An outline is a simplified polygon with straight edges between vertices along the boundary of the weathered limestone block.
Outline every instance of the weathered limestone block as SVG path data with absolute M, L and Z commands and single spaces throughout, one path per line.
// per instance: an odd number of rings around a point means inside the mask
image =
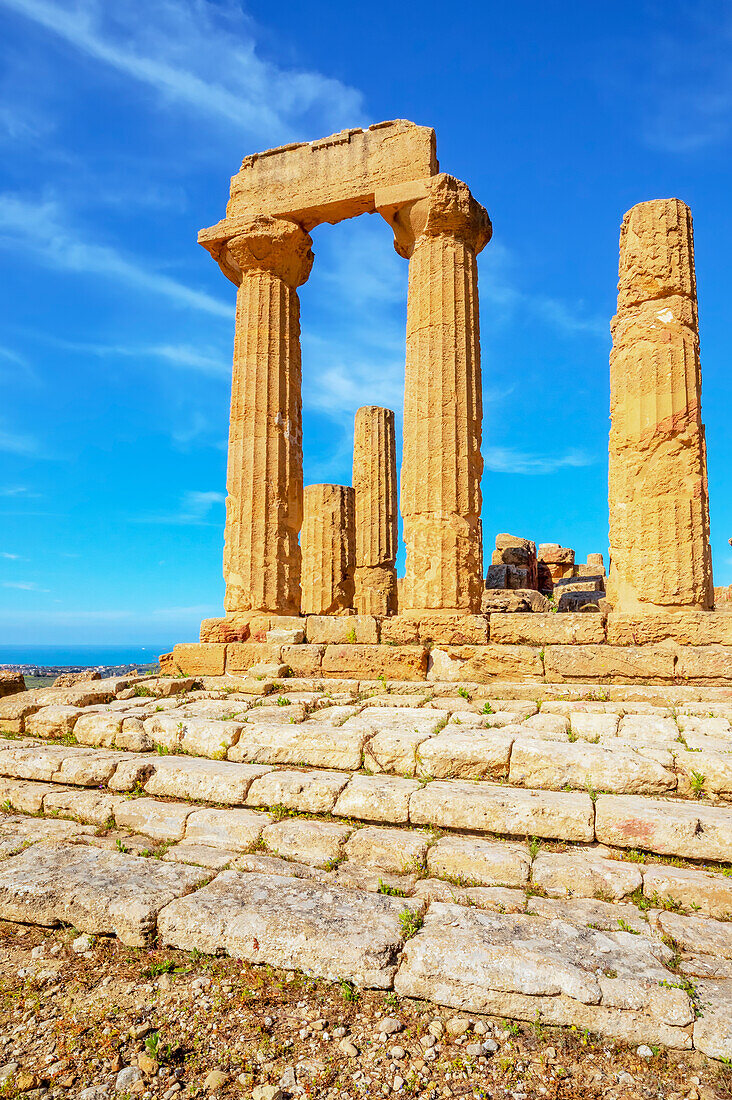
M 220 643 L 176 644 L 173 649 L 173 660 L 176 667 L 187 676 L 196 677 L 206 675 L 215 676 L 224 675 L 226 656 L 226 646 Z
M 29 747 L 25 745 L 0 752 L 0 774 L 14 778 L 66 783 L 88 787 L 106 785 L 118 765 L 124 758 L 124 754 L 105 751 L 94 751 L 72 747 L 43 744 Z
M 532 882 L 544 890 L 549 897 L 563 898 L 577 896 L 617 901 L 631 894 L 643 885 L 643 877 L 637 866 L 618 860 L 606 859 L 589 851 L 578 853 L 559 853 L 541 852 L 532 864 L 531 871 Z
M 679 679 L 693 683 L 729 683 L 732 679 L 732 645 L 714 645 L 706 644 L 698 646 L 679 646 L 676 673 Z
M 82 713 L 82 709 L 74 706 L 58 705 L 52 705 L 44 707 L 35 713 L 28 716 L 25 723 L 25 731 L 29 736 L 53 739 L 60 738 L 72 733 L 76 721 Z
M 22 673 L 11 670 L 0 670 L 0 699 L 21 692 L 25 692 L 26 688 L 24 677 Z
M 11 809 L 20 813 L 33 814 L 40 813 L 43 807 L 44 798 L 51 792 L 58 789 L 48 784 L 22 780 L 0 778 L 0 805 L 5 806 L 6 803 Z
M 46 814 L 57 814 L 68 817 L 72 817 L 85 823 L 101 826 L 105 825 L 110 819 L 114 819 L 115 813 L 122 800 L 121 796 L 98 791 L 86 790 L 66 790 L 62 791 L 49 791 L 43 801 L 43 809 Z
M 525 846 L 506 842 L 494 842 L 471 837 L 443 836 L 428 850 L 427 865 L 430 874 L 452 879 L 464 885 L 472 884 L 486 886 L 523 886 L 528 881 L 531 864 L 529 853 Z
M 367 867 L 360 864 L 346 860 L 337 867 L 332 873 L 332 881 L 338 886 L 373 893 L 384 893 L 384 885 L 400 892 L 401 896 L 413 896 L 417 878 L 415 874 L 405 874 L 389 872 Z
M 728 1062 L 732 1057 L 732 980 L 718 982 L 702 981 L 696 983 L 700 1000 L 704 1006 L 703 1015 L 694 1023 L 694 1045 L 697 1050 L 711 1058 L 724 1059 Z
M 193 805 L 186 803 L 163 802 L 150 798 L 138 798 L 120 802 L 115 812 L 115 820 L 118 825 L 146 835 L 157 841 L 180 841 L 185 833 L 187 819 L 195 809 Z
M 397 613 L 396 557 L 397 549 L 397 491 L 395 421 L 393 410 L 368 405 L 357 410 L 354 429 L 353 484 L 355 492 L 355 533 L 356 541 L 354 605 L 359 614 L 384 616 Z
M 421 646 L 392 646 L 348 644 L 340 645 L 327 645 L 322 664 L 322 674 L 327 677 L 351 677 L 357 679 L 371 679 L 376 680 L 383 676 L 387 679 L 424 680 L 427 669 L 427 650 Z
M 428 847 L 429 839 L 425 832 L 417 830 L 386 828 L 368 826 L 355 831 L 345 845 L 345 850 L 349 860 L 358 865 L 386 872 L 403 873 L 422 869 Z
M 722 875 L 684 867 L 674 867 L 660 864 L 647 866 L 644 870 L 643 881 L 643 890 L 646 897 L 653 900 L 677 902 L 718 920 L 732 921 L 732 880 Z M 701 950 L 701 947 L 694 946 L 693 951 Z
M 420 787 L 420 783 L 413 779 L 401 777 L 354 775 L 339 797 L 333 811 L 336 816 L 350 817 L 369 822 L 395 824 L 406 824 L 410 819 L 410 799 Z
M 612 645 L 642 645 L 658 643 L 668 639 L 685 646 L 732 645 L 732 611 L 707 611 L 687 610 L 682 612 L 656 613 L 649 615 L 634 615 L 611 612 L 607 619 L 608 642 Z
M 621 230 L 617 313 L 612 323 L 610 468 L 609 473 L 611 566 L 607 593 L 616 612 L 640 613 L 688 607 L 711 610 L 713 598 L 704 425 L 701 419 L 701 378 L 691 212 L 683 202 L 670 198 L 637 204 L 625 216 Z
M 355 490 L 349 486 L 319 484 L 306 486 L 304 492 L 303 526 L 301 538 L 302 558 L 302 608 L 304 614 L 317 616 L 337 614 L 353 607 L 355 555 Z
M 428 644 L 483 644 L 488 642 L 488 620 L 484 615 L 442 612 L 425 612 L 414 614 L 408 612 L 381 622 L 380 636 L 382 644 L 402 645 L 415 643 Z
M 721 958 L 732 959 L 732 925 L 728 922 L 717 921 L 706 917 L 695 916 L 660 910 L 650 910 L 649 915 L 649 924 L 661 934 L 674 940 L 682 950 L 715 956 Z
M 262 642 L 231 642 L 227 647 L 227 657 L 226 670 L 227 674 L 234 674 L 247 671 L 256 664 L 270 662 L 279 662 L 282 648 L 279 644 Z
M 417 750 L 417 775 L 439 779 L 455 778 L 470 779 L 489 779 L 498 780 L 507 776 L 512 746 L 518 727 L 510 726 L 511 734 L 505 727 L 500 730 L 467 728 L 455 725 L 446 727 L 444 732 L 421 743 Z
M 325 644 L 306 644 L 290 645 L 284 644 L 281 649 L 281 662 L 289 668 L 291 677 L 319 677 L 321 673 L 322 660 L 325 650 Z
M 676 780 L 672 756 L 667 752 L 667 765 L 631 749 L 578 743 L 568 744 L 520 738 L 514 743 L 511 753 L 509 781 L 512 785 L 553 790 L 562 790 L 568 787 L 587 788 L 622 794 L 661 794 L 676 788 Z
M 617 847 L 642 849 L 664 855 L 673 855 L 702 860 L 727 861 L 732 847 L 732 816 L 728 810 L 688 802 L 659 800 L 627 795 L 600 795 L 595 806 L 595 828 L 597 840 Z
M 225 759 L 229 748 L 237 742 L 243 727 L 243 723 L 231 720 L 222 721 L 185 716 L 182 723 L 183 728 L 180 746 L 183 752 L 193 755 L 208 757 L 215 760 Z
M 110 747 L 116 744 L 116 738 L 121 731 L 125 720 L 123 714 L 116 712 L 97 712 L 87 713 L 81 712 L 73 726 L 74 737 L 79 744 Z
M 323 771 L 293 771 L 278 769 L 269 771 L 250 785 L 246 800 L 249 806 L 273 807 L 278 806 L 307 813 L 331 813 L 338 796 L 352 776 L 347 772 Z
M 563 565 L 574 566 L 575 560 L 575 553 L 574 549 L 562 546 L 556 543 L 538 544 L 538 560 L 548 565 Z
M 295 223 L 264 215 L 237 222 L 218 244 L 214 254 L 225 274 L 238 285 L 236 313 L 227 482 L 227 513 L 224 559 L 226 613 L 271 612 L 298 614 L 300 607 L 300 554 L 298 535 L 302 520 L 302 418 L 299 304 L 296 288 L 306 281 L 312 265 L 311 238 Z
M 255 963 L 296 970 L 333 981 L 346 980 L 366 987 L 390 989 L 402 940 L 398 914 L 409 904 L 405 899 L 336 888 L 278 875 L 223 871 L 212 883 L 188 897 L 166 906 L 157 919 L 161 943 L 187 950 L 195 948 L 214 955 L 220 952 Z
M 256 843 L 264 828 L 272 822 L 271 815 L 250 810 L 229 808 L 227 809 L 194 809 L 186 821 L 185 840 L 192 843 L 228 849 L 234 851 L 246 851 Z
M 251 763 L 295 765 L 354 771 L 360 767 L 363 747 L 367 734 L 361 729 L 346 730 L 315 719 L 298 724 L 274 725 L 246 723 L 237 742 L 228 752 L 228 760 Z
M 544 652 L 544 666 L 548 682 L 583 680 L 598 682 L 660 682 L 673 681 L 675 669 L 675 656 L 672 650 L 659 646 L 616 647 L 605 645 L 549 645 Z
M 352 831 L 350 826 L 329 822 L 292 818 L 286 819 L 267 825 L 262 834 L 263 841 L 269 850 L 280 856 L 322 867 L 327 866 L 331 861 L 338 860 L 342 853 L 342 848 Z
M 551 605 L 549 601 L 541 592 L 525 589 L 511 591 L 492 589 L 486 589 L 483 593 L 481 601 L 481 612 L 485 615 L 491 615 L 495 613 L 527 613 L 531 612 L 544 613 L 551 611 Z
M 538 581 L 537 570 L 537 557 L 536 544 L 528 539 L 504 533 L 496 535 L 495 550 L 492 555 L 492 565 L 509 565 L 526 571 L 528 582 L 525 588 L 536 589 Z
M 344 616 L 322 615 L 308 615 L 306 622 L 306 635 L 308 643 L 343 644 L 375 644 L 379 642 L 379 625 L 377 619 L 370 613 Z
M 436 780 L 414 792 L 410 799 L 409 819 L 414 824 L 518 836 L 536 836 L 581 841 L 594 840 L 594 818 L 592 802 L 588 794 L 513 789 L 494 784 Z
M 490 636 L 493 643 L 515 644 L 540 646 L 550 644 L 584 644 L 603 643 L 605 639 L 605 628 L 601 617 L 579 613 L 558 614 L 554 613 L 523 615 L 492 613 L 490 617 Z
M 672 717 L 638 714 L 627 714 L 620 718 L 617 732 L 619 737 L 644 742 L 656 742 L 665 743 L 677 741 L 678 736 L 678 726 Z
M 602 901 L 594 898 L 574 898 L 561 899 L 529 896 L 527 906 L 527 912 L 550 920 L 558 919 L 583 926 L 618 932 L 621 920 L 635 933 L 648 936 L 650 932 L 647 920 L 635 904 Z
M 348 129 L 316 141 L 292 144 L 244 157 L 239 173 L 232 177 L 227 217 L 231 222 L 258 213 L 271 213 L 291 218 L 310 230 L 322 222 L 335 223 L 343 219 L 374 211 L 377 191 L 434 175 L 438 170 L 434 129 L 402 119 L 377 123 L 365 129 Z M 199 243 L 215 253 L 216 242 L 220 237 L 219 225 L 199 233 Z
M 55 843 L 34 846 L 0 865 L 0 919 L 50 926 L 65 922 L 83 932 L 98 934 L 115 933 L 127 946 L 143 946 L 155 929 L 155 919 L 160 909 L 175 898 L 187 893 L 211 876 L 204 871 L 75 844 Z
M 388 209 L 385 201 L 379 209 L 394 228 L 396 250 L 409 260 L 409 275 L 401 507 L 407 556 L 405 581 L 399 604 L 401 610 L 438 608 L 478 611 L 483 588 L 480 478 L 483 466 L 481 451 L 482 409 L 476 256 L 492 236 L 487 211 L 474 200 L 465 184 L 441 173 L 415 186 L 412 196 Z
M 688 1048 L 692 1040 L 683 1028 L 693 1021 L 693 1013 L 687 993 L 658 985 L 668 973 L 662 964 L 670 958 L 669 949 L 643 936 L 584 928 L 557 920 L 550 922 L 528 915 L 493 914 L 435 901 L 427 913 L 422 931 L 406 943 L 394 985 L 398 995 L 425 998 L 459 1010 L 570 1024 L 628 1040 L 660 1040 L 673 1047 Z M 601 977 L 610 969 L 617 977 Z
M 705 751 L 677 751 L 674 756 L 678 777 L 678 793 L 684 797 L 697 797 L 699 793 L 727 800 L 732 799 L 732 744 L 728 743 L 726 751 L 719 752 Z M 701 782 L 701 792 L 697 790 Z
M 195 843 L 184 840 L 169 847 L 161 856 L 164 861 L 194 865 L 216 871 L 230 867 L 239 854 L 235 851 L 224 848 Z
M 575 737 L 592 742 L 597 742 L 600 738 L 605 739 L 616 736 L 619 728 L 620 716 L 616 713 L 599 713 L 572 709 L 570 704 L 569 717 L 569 722 L 571 730 Z
M 431 680 L 464 681 L 478 683 L 488 683 L 494 679 L 517 680 L 542 680 L 544 667 L 540 648 L 520 645 L 499 645 L 489 644 L 480 646 L 442 646 L 431 650 L 427 678 Z
M 222 804 L 239 805 L 244 803 L 251 786 L 260 777 L 267 774 L 271 770 L 266 766 L 255 764 L 243 764 L 175 756 L 155 756 L 142 762 L 142 776 L 131 768 L 124 774 L 122 765 L 118 766 L 110 785 L 114 784 L 115 788 L 131 790 L 137 781 L 142 781 L 147 794 L 154 796 L 194 800 Z M 121 786 L 126 780 L 127 786 Z
M 532 577 L 531 570 L 514 565 L 493 563 L 489 566 L 486 575 L 486 589 L 503 591 L 508 590 L 526 590 L 530 588 Z

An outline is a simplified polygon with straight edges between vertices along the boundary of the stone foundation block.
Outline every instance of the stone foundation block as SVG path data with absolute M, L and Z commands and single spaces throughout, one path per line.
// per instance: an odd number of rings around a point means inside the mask
M 128 946 L 144 946 L 155 927 L 155 918 L 160 909 L 175 898 L 187 893 L 210 878 L 210 873 L 197 868 L 184 867 L 77 844 L 56 843 L 36 845 L 0 866 L 0 919 L 52 926 L 61 923 L 71 925 L 81 931 L 94 934 L 116 933 L 120 940 Z
M 291 674 L 296 677 L 317 677 L 321 675 L 322 658 L 325 651 L 325 645 L 301 644 L 283 645 L 281 651 L 281 662 L 291 670 Z
M 429 874 L 451 879 L 465 885 L 521 887 L 528 881 L 531 863 L 527 846 L 503 842 L 488 841 L 472 837 L 445 836 L 429 849 L 427 860 Z
M 587 794 L 514 789 L 497 784 L 456 781 L 433 781 L 415 792 L 410 799 L 410 820 L 413 824 L 430 825 L 443 828 L 519 836 L 534 836 L 577 841 L 592 841 L 594 837 L 594 817 L 592 800 Z
M 250 622 L 251 614 L 243 613 L 239 615 L 233 613 L 224 617 L 204 619 L 201 624 L 199 637 L 201 643 L 217 643 L 224 644 L 230 642 L 243 642 L 248 640 L 250 636 Z
M 402 874 L 422 869 L 429 842 L 428 836 L 424 831 L 368 826 L 355 831 L 345 845 L 345 849 L 348 859 L 354 864 L 377 870 Z
M 467 615 L 460 613 L 408 613 L 388 618 L 381 623 L 381 643 L 402 645 L 415 643 L 426 644 L 430 643 L 455 645 L 487 643 L 489 635 L 488 620 L 484 615 Z
M 602 644 L 605 640 L 605 628 L 601 616 L 582 613 L 553 613 L 521 615 L 493 613 L 490 618 L 491 642 L 496 643 L 540 646 L 551 644 Z
M 651 865 L 644 868 L 643 881 L 643 889 L 645 896 L 655 904 L 659 901 L 668 901 L 679 902 L 685 907 L 692 907 L 706 916 L 725 921 L 732 921 L 732 880 L 718 873 L 707 872 L 690 868 L 661 865 Z
M 730 683 L 732 679 L 732 645 L 703 645 L 679 647 L 676 668 L 676 675 L 680 680 L 695 683 Z
M 245 672 L 254 665 L 260 663 L 279 663 L 282 647 L 277 644 L 262 642 L 235 642 L 227 645 L 226 666 L 226 674 Z
M 323 675 L 329 677 L 352 677 L 360 679 L 378 679 L 383 676 L 387 679 L 421 680 L 425 678 L 427 667 L 427 650 L 420 646 L 404 646 L 396 647 L 375 645 L 336 644 L 327 646 L 323 659 L 322 668 Z
M 626 897 L 642 886 L 643 876 L 636 865 L 597 856 L 590 851 L 586 853 L 548 853 L 541 852 L 532 864 L 531 872 L 532 882 L 545 891 L 548 896 L 553 898 L 586 897 L 617 901 Z
M 161 943 L 187 950 L 194 949 L 215 955 L 220 952 L 255 963 L 296 970 L 333 981 L 348 980 L 360 986 L 390 989 L 402 940 L 398 914 L 410 903 L 404 899 L 340 889 L 279 875 L 223 871 L 211 884 L 177 903 L 166 906 L 157 922 Z
M 221 643 L 185 643 L 175 645 L 173 651 L 173 660 L 178 669 L 186 676 L 198 677 L 203 675 L 218 676 L 224 674 L 226 659 L 226 645 Z
M 701 860 L 728 861 L 732 845 L 732 815 L 727 808 L 717 808 L 676 800 L 658 800 L 634 796 L 600 795 L 596 803 L 595 826 L 597 841 L 622 848 L 635 848 L 661 854 Z
M 342 847 L 352 832 L 352 828 L 346 825 L 329 822 L 292 818 L 286 819 L 267 825 L 262 834 L 262 839 L 269 850 L 277 855 L 316 866 L 323 867 L 341 857 Z
M 686 646 L 732 645 L 732 611 L 719 611 L 709 612 L 689 610 L 676 613 L 633 615 L 611 612 L 607 620 L 608 643 L 619 646 L 655 644 L 668 639 Z
M 56 705 L 50 705 L 27 717 L 25 723 L 25 731 L 29 736 L 53 739 L 60 738 L 72 733 L 75 724 L 82 712 L 80 708 L 72 706 Z
M 308 615 L 306 621 L 306 640 L 311 643 L 342 644 L 376 644 L 379 640 L 379 620 L 372 615 Z
M 419 781 L 413 779 L 398 777 L 355 775 L 338 798 L 333 813 L 342 817 L 350 817 L 369 822 L 396 824 L 406 824 L 409 820 L 409 811 L 410 799 L 420 787 Z
M 431 650 L 427 678 L 433 680 L 463 681 L 478 683 L 487 683 L 494 679 L 517 680 L 543 680 L 543 665 L 540 649 L 528 646 L 487 644 L 482 646 L 461 646 L 439 647 Z
M 514 744 L 511 753 L 509 780 L 512 785 L 553 790 L 563 790 L 569 787 L 586 788 L 624 794 L 662 794 L 675 788 L 676 780 L 671 754 L 666 754 L 667 765 L 632 749 L 579 743 L 560 743 L 520 738 Z
M 658 646 L 621 647 L 604 645 L 551 645 L 546 648 L 544 654 L 544 666 L 548 682 L 560 682 L 576 680 L 587 680 L 597 682 L 662 682 L 673 681 L 675 672 L 675 655 L 673 650 Z
M 276 769 L 269 772 L 252 783 L 246 799 L 248 806 L 274 807 L 278 806 L 307 813 L 331 814 L 338 796 L 351 778 L 351 773 L 328 771 L 317 771 L 311 772 L 294 770 Z

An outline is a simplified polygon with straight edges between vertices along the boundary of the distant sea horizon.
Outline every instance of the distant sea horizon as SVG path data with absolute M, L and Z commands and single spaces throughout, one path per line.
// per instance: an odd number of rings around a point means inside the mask
M 29 665 L 59 667 L 81 666 L 86 667 L 128 665 L 148 665 L 157 662 L 159 654 L 172 650 L 172 642 L 146 645 L 110 645 L 76 644 L 46 645 L 40 644 L 0 645 L 0 665 Z

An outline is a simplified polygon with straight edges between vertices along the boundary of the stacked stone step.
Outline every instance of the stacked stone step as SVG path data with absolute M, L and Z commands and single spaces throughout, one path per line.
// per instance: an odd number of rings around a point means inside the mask
M 8 741 L 0 750 L 4 814 L 0 824 L 0 918 L 49 924 L 62 920 L 90 933 L 117 933 L 126 943 L 142 946 L 155 931 L 161 943 L 215 953 L 223 948 L 243 958 L 446 1003 L 462 1010 L 585 1027 L 614 1039 L 697 1049 L 719 1058 L 730 1055 L 728 1024 L 732 985 L 732 884 L 718 869 L 731 840 L 728 811 L 689 800 L 525 790 L 518 770 L 505 782 L 414 779 L 388 772 L 418 769 L 426 744 L 453 735 L 476 744 L 519 726 L 509 760 L 543 733 L 550 751 L 599 748 L 609 738 L 619 768 L 623 743 L 653 737 L 651 759 L 658 764 L 675 720 L 669 708 L 643 704 L 531 703 L 493 699 L 491 707 L 456 693 L 375 697 L 372 705 L 342 700 L 302 721 L 299 737 L 288 737 L 298 700 L 263 706 L 212 690 L 125 698 L 75 716 L 48 705 L 29 717 L 35 732 L 93 737 L 131 721 L 130 710 L 147 707 L 168 752 L 152 754 L 37 741 Z M 223 744 L 222 726 L 244 726 L 256 716 L 256 758 L 281 761 L 271 764 L 203 759 L 178 753 Z M 707 700 L 679 716 L 688 745 L 712 736 L 732 747 L 730 719 L 702 717 L 715 705 Z M 624 850 L 640 847 L 698 862 L 673 867 Z M 295 767 L 294 753 L 314 753 L 323 768 Z M 326 722 L 330 710 L 330 739 L 308 735 L 303 727 Z M 168 690 L 150 680 L 120 689 L 144 691 Z M 242 713 L 226 718 L 195 717 L 225 707 Z M 401 933 L 407 919 L 422 929 L 405 944 Z M 515 939 L 521 938 L 524 963 L 516 956 Z M 705 1002 L 703 1015 L 696 1019 L 696 997 Z M 663 941 L 674 939 L 681 963 Z M 363 760 L 373 773 L 351 771 Z M 286 735 L 267 741 L 267 729 Z

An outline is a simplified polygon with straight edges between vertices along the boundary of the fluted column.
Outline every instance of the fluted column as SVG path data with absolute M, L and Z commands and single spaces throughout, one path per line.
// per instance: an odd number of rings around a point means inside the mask
M 327 484 L 307 485 L 304 491 L 304 512 L 301 541 L 302 551 L 302 614 L 336 614 L 353 608 L 355 548 L 355 496 L 353 487 Z
M 480 479 L 483 467 L 481 452 L 482 406 L 476 255 L 490 239 L 491 225 L 487 213 L 462 182 L 441 173 L 425 183 L 425 196 L 404 204 L 391 216 L 397 252 L 409 259 L 403 453 L 401 477 L 401 507 L 406 555 L 406 573 L 400 610 L 427 609 L 478 611 L 483 587 Z
M 709 609 L 713 606 L 705 437 L 701 414 L 701 379 L 692 221 L 688 206 L 676 199 L 639 203 L 625 215 L 621 230 L 617 313 L 612 322 L 610 463 L 609 470 L 610 565 L 608 596 L 616 612 L 649 612 L 688 608 Z
M 298 537 L 302 520 L 303 475 L 302 462 L 301 362 L 298 287 L 307 279 L 312 265 L 311 237 L 294 223 L 263 216 L 237 226 L 237 234 L 225 242 L 218 260 L 223 269 L 239 283 L 236 312 L 227 481 L 227 504 L 224 557 L 225 607 L 227 614 L 255 611 L 298 615 L 300 608 L 300 553 Z
M 386 408 L 367 406 L 357 410 L 354 429 L 353 480 L 355 494 L 355 526 L 356 556 L 354 605 L 359 614 L 380 615 L 394 614 L 397 609 L 396 557 L 397 551 L 397 486 L 394 412 Z

